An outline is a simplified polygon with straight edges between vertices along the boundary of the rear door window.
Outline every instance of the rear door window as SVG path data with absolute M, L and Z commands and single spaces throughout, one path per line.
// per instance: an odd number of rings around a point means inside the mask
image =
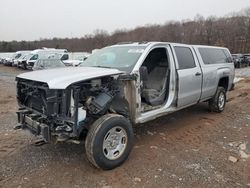
M 205 65 L 206 64 L 217 64 L 226 63 L 230 61 L 231 63 L 231 57 L 229 53 L 226 50 L 217 48 L 199 48 L 199 51 L 201 55 L 202 59 Z
M 179 68 L 180 69 L 187 69 L 196 67 L 195 62 L 191 49 L 187 47 L 183 47 L 175 46 L 174 49 L 177 57 Z

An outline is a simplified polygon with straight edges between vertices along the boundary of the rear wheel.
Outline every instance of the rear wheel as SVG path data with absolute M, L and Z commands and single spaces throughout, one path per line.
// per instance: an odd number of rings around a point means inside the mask
M 225 107 L 226 101 L 226 92 L 224 88 L 222 87 L 218 87 L 216 93 L 213 98 L 209 100 L 209 107 L 211 111 L 217 112 L 219 113 L 223 111 Z
M 120 115 L 113 114 L 109 114 L 103 116 L 96 121 L 90 128 L 89 132 L 88 132 L 85 144 L 86 152 L 88 160 L 95 166 L 104 170 L 109 170 L 119 166 L 127 159 L 132 148 L 133 144 L 133 132 L 132 127 L 129 121 L 124 117 Z

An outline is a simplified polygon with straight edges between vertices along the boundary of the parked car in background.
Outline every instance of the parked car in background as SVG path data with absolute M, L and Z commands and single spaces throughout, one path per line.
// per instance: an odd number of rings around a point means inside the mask
M 208 102 L 210 110 L 218 113 L 224 110 L 226 103 L 226 93 L 233 87 L 234 73 L 234 65 L 229 50 L 226 48 L 158 42 L 150 42 L 148 43 L 139 43 L 119 44 L 101 49 L 91 55 L 78 67 L 68 67 L 60 69 L 54 69 L 20 74 L 16 77 L 17 85 L 17 99 L 20 107 L 17 113 L 18 117 L 19 128 L 26 128 L 35 134 L 42 136 L 45 142 L 71 142 L 76 143 L 85 142 L 85 149 L 88 160 L 96 167 L 106 170 L 112 169 L 122 164 L 128 157 L 133 146 L 134 134 L 132 125 L 141 124 L 201 102 Z
M 28 53 L 31 51 L 19 51 L 15 52 L 11 57 L 6 58 L 6 60 L 4 64 L 8 66 L 13 66 L 15 60 L 16 60 L 21 57 L 23 53 Z
M 4 65 L 7 66 L 11 66 L 12 62 L 12 57 L 6 57 L 3 62 Z
M 12 52 L 2 52 L 4 53 L 0 53 L 0 57 L 1 61 L 0 63 L 4 64 L 8 62 L 7 61 L 15 54 Z
M 64 63 L 60 60 L 58 59 L 40 59 L 35 62 L 33 67 L 32 70 L 38 70 L 49 69 L 60 68 L 65 67 Z
M 69 58 L 69 54 L 66 52 L 57 52 L 53 53 L 49 53 L 46 57 L 46 54 L 44 57 L 48 59 L 60 59 L 62 61 L 68 60 Z
M 21 59 L 20 57 L 17 61 L 17 66 L 18 68 L 27 69 L 27 60 L 31 58 L 33 55 L 32 53 L 28 53 L 30 54 L 24 55 Z
M 8 63 L 13 56 L 15 54 L 11 52 L 7 53 L 1 53 L 0 55 L 1 59 L 1 63 L 5 65 L 8 65 Z
M 0 57 L 0 64 L 3 64 L 4 58 L 2 57 Z
M 250 54 L 244 54 L 244 60 L 249 67 L 250 65 Z
M 61 59 L 65 59 L 62 57 L 69 57 L 66 54 L 68 53 L 66 49 L 57 49 L 49 48 L 45 48 L 43 49 L 39 49 L 32 51 L 28 57 L 27 56 L 25 63 L 24 61 L 23 68 L 26 69 L 32 69 L 33 66 L 37 60 L 42 59 L 54 58 L 55 59 L 60 56 Z
M 4 58 L 4 53 L 0 53 L 0 64 L 3 64 Z
M 243 54 L 232 54 L 232 55 L 234 62 L 235 68 L 240 68 L 248 66 L 248 63 L 246 63 L 245 59 Z
M 12 67 L 13 66 L 17 67 L 18 65 L 19 60 L 23 59 L 23 58 L 29 54 L 30 54 L 31 51 L 19 51 L 15 53 L 18 55 L 14 58 L 14 59 L 12 63 Z
M 64 64 L 67 66 L 78 66 L 82 63 L 83 63 L 86 58 L 90 55 L 89 53 L 79 52 L 74 52 L 69 54 L 69 59 L 67 60 L 63 60 Z

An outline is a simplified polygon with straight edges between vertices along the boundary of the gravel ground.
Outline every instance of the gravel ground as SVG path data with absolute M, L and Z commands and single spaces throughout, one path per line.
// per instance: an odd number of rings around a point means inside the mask
M 228 93 L 228 102 L 225 111 L 220 114 L 208 112 L 207 104 L 202 103 L 139 126 L 135 127 L 135 146 L 129 158 L 122 166 L 110 171 L 99 170 L 90 165 L 86 157 L 83 145 L 67 144 L 48 144 L 38 147 L 33 144 L 37 138 L 24 130 L 12 130 L 17 123 L 15 112 L 17 108 L 15 96 L 15 75 L 24 72 L 15 68 L 0 66 L 0 171 L 0 187 L 33 187 L 103 187 L 107 188 L 116 187 L 250 187 L 250 81 L 250 68 L 236 70 L 236 77 L 245 77 L 236 84 L 235 90 Z

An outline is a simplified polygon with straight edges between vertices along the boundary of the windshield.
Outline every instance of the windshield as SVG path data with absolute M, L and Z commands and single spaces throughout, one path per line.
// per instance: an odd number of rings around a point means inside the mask
M 29 53 L 29 54 L 24 55 L 22 59 L 29 60 L 34 54 Z
M 23 54 L 19 53 L 15 55 L 14 59 L 17 59 Z
M 30 59 L 31 60 L 37 60 L 38 58 L 38 54 L 34 54 Z
M 107 47 L 100 50 L 99 50 L 88 57 L 80 66 L 102 67 L 109 68 L 115 68 L 122 71 L 131 72 L 134 66 L 140 57 L 146 47 L 142 46 L 114 46 L 112 47 Z
M 17 59 L 23 59 L 29 55 L 29 53 L 24 53 Z

